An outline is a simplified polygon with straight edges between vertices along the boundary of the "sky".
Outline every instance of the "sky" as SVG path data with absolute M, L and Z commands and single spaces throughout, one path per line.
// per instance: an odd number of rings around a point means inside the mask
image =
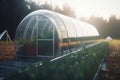
M 78 19 L 80 17 L 90 18 L 91 16 L 102 17 L 103 19 L 107 19 L 108 20 L 110 16 L 114 15 L 118 18 L 120 18 L 120 0 L 34 0 L 37 4 L 42 4 L 46 1 L 50 4 L 52 4 L 54 6 L 56 5 L 60 7 L 61 8 L 63 7 L 61 6 L 65 3 L 69 4 L 71 7 L 72 8 L 75 10 L 75 13 Z

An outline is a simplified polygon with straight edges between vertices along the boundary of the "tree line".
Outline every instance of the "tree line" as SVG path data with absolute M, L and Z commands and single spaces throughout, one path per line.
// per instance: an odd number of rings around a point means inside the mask
M 0 32 L 5 31 L 3 30 L 7 29 L 9 33 L 13 40 L 14 38 L 14 37 L 16 29 L 18 26 L 21 20 L 28 14 L 33 11 L 40 9 L 45 9 L 57 12 L 71 17 L 76 18 L 74 9 L 71 8 L 67 3 L 63 4 L 63 9 L 59 8 L 59 6 L 55 6 L 54 9 L 52 5 L 46 2 L 44 4 L 38 5 L 34 2 L 32 1 L 34 0 L 0 0 Z M 114 15 L 109 18 L 109 21 L 107 21 L 100 17 L 96 17 L 92 16 L 92 17 L 88 19 L 82 18 L 79 19 L 86 22 L 87 22 L 95 26 L 99 32 L 102 37 L 112 36 L 110 37 L 115 38 L 120 38 L 120 30 L 119 32 L 120 28 L 120 19 L 117 19 Z
M 117 19 L 114 15 L 110 17 L 109 20 L 109 21 L 102 19 L 104 18 L 99 17 L 95 17 L 93 16 L 87 20 L 88 19 L 82 19 L 84 18 L 80 19 L 91 24 L 95 26 L 99 32 L 100 36 L 104 38 L 108 36 L 111 36 L 112 38 L 119 39 L 120 37 L 119 33 L 120 35 L 120 19 Z

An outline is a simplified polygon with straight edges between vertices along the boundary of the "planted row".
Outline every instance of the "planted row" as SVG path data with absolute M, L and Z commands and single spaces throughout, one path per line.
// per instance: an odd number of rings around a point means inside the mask
M 51 61 L 43 61 L 42 63 L 40 62 L 36 63 L 32 65 L 30 65 L 23 70 L 22 72 L 18 72 L 9 76 L 6 77 L 6 80 L 8 79 L 11 80 L 28 80 L 26 79 L 31 80 L 49 80 L 47 79 L 52 80 L 92 80 L 95 74 L 96 73 L 99 66 L 102 61 L 102 60 L 104 57 L 104 56 L 107 52 L 108 44 L 106 43 L 103 43 L 99 44 L 93 47 L 88 48 L 74 54 L 69 55 L 65 57 L 59 59 L 55 61 L 49 62 Z

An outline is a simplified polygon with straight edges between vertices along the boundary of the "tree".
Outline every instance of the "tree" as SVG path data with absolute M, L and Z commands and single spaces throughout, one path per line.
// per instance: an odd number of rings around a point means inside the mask
M 26 4 L 24 0 L 0 0 L 1 6 L 0 4 L 1 9 L 0 18 L 0 24 L 4 27 L 1 29 L 7 29 L 9 32 L 11 36 L 12 34 L 12 38 L 14 38 L 15 32 L 17 27 L 20 22 L 29 12 L 28 7 L 27 9 Z
M 116 19 L 116 17 L 114 15 L 110 17 L 108 22 L 102 18 L 100 17 L 95 17 L 93 16 L 87 20 L 84 18 L 81 19 L 81 20 L 89 23 L 95 26 L 98 31 L 100 35 L 101 36 L 105 38 L 105 37 L 110 36 L 113 38 L 120 38 L 120 34 L 119 36 L 120 32 L 119 29 L 120 31 L 120 25 L 119 27 L 120 23 L 120 19 Z
M 120 19 L 116 19 L 116 17 L 114 15 L 110 17 L 108 25 L 109 29 L 109 35 L 110 33 L 111 37 L 116 38 L 120 38 L 120 34 L 119 36 L 120 32 L 119 29 L 120 31 Z
M 75 13 L 75 12 L 66 2 L 63 6 L 63 9 L 62 14 L 75 18 L 76 18 Z

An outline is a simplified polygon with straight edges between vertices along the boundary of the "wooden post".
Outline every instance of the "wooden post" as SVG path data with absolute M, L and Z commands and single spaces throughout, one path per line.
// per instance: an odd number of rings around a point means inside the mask
M 6 40 L 8 46 L 8 31 L 6 29 Z

